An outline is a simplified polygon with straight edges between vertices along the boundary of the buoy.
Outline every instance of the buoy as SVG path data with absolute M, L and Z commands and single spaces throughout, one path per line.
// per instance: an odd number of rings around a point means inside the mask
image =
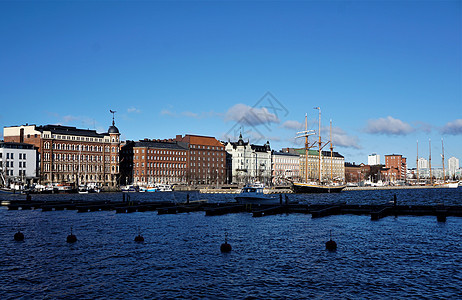
M 134 240 L 136 242 L 140 242 L 138 243 L 144 242 L 144 237 L 141 235 L 140 228 L 138 228 L 139 233 L 138 236 L 136 236 Z
M 227 242 L 227 233 L 225 233 L 225 243 L 221 244 L 220 249 L 222 253 L 226 253 L 231 251 L 232 249 L 231 245 Z
M 332 240 L 332 235 L 330 231 L 330 240 L 326 242 L 326 249 L 330 251 L 336 251 L 337 247 L 337 243 L 336 242 Z
M 67 236 L 66 242 L 67 241 L 69 243 L 75 243 L 77 240 L 76 236 L 74 235 L 72 231 L 72 226 L 71 228 L 71 234 Z
M 14 238 L 15 241 L 23 241 L 24 239 L 24 234 L 18 230 L 18 231 L 19 232 L 15 233 Z
M 134 241 L 137 242 L 144 242 L 144 237 L 139 234 L 139 235 L 135 237 Z

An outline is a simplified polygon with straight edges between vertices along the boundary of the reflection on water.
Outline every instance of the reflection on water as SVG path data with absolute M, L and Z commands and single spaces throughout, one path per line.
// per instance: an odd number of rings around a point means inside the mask
M 447 223 L 438 223 L 435 217 L 389 217 L 373 222 L 369 216 L 332 216 L 315 219 L 303 214 L 277 215 L 254 219 L 248 212 L 207 218 L 203 212 L 169 215 L 159 215 L 155 212 L 124 214 L 109 212 L 78 213 L 74 211 L 9 211 L 2 207 L 0 215 L 0 295 L 4 298 L 144 298 L 246 298 L 379 298 L 458 298 L 462 281 L 462 255 L 461 249 L 462 218 L 448 217 Z M 334 195 L 290 195 L 289 197 L 310 203 L 383 203 L 393 199 L 395 193 L 400 204 L 430 204 L 441 203 L 462 205 L 461 190 L 435 189 L 427 190 L 345 192 Z M 121 193 L 91 195 L 33 195 L 33 199 L 59 200 L 64 198 L 121 200 Z M 132 200 L 157 201 L 164 200 L 185 201 L 186 193 L 131 194 Z M 206 198 L 214 202 L 233 201 L 233 195 L 207 195 L 191 194 L 191 200 Z M 222 254 L 219 249 L 226 231 L 233 250 L 230 254 Z M 324 249 L 330 230 L 338 246 L 337 252 L 329 252 Z M 14 242 L 13 235 L 19 228 L 25 235 L 25 242 Z M 71 227 L 78 240 L 75 244 L 65 243 Z M 146 242 L 140 244 L 133 241 L 140 227 Z M 17 195 L 1 195 L 1 200 L 25 197 Z

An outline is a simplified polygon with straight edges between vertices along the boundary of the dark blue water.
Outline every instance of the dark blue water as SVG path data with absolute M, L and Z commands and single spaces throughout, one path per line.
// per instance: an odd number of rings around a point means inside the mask
M 0 214 L 0 293 L 1 299 L 52 299 L 63 298 L 83 299 L 106 298 L 110 299 L 155 298 L 280 298 L 296 299 L 301 298 L 353 298 L 374 299 L 378 298 L 455 299 L 462 296 L 462 218 L 448 217 L 446 223 L 438 223 L 435 217 L 415 217 L 411 216 L 389 217 L 373 222 L 369 216 L 348 215 L 311 219 L 311 215 L 297 214 L 269 216 L 254 219 L 248 212 L 207 218 L 203 212 L 172 215 L 159 215 L 155 212 L 120 214 L 113 212 L 78 213 L 74 211 L 9 211 L 2 207 Z M 295 199 L 312 203 L 346 202 L 351 203 L 384 203 L 392 199 L 395 193 L 400 204 L 462 204 L 462 189 L 345 192 L 335 195 L 290 195 Z M 116 193 L 93 195 L 34 195 L 33 199 L 91 198 L 120 200 L 122 196 Z M 131 194 L 132 199 L 185 201 L 185 193 Z M 223 202 L 232 200 L 232 195 L 204 195 L 192 194 L 191 200 L 207 198 L 211 201 Z M 219 249 L 226 231 L 233 249 L 230 254 L 222 254 Z M 324 250 L 331 230 L 339 249 L 334 253 Z M 77 243 L 68 245 L 65 241 L 71 225 L 78 239 Z M 19 227 L 25 235 L 25 242 L 15 242 L 12 237 Z M 133 241 L 140 227 L 146 243 L 138 244 Z M 0 195 L 0 200 L 24 197 L 17 195 Z

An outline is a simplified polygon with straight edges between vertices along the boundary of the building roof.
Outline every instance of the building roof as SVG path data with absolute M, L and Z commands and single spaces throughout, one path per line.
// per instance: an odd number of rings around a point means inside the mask
M 108 134 L 104 133 L 97 133 L 96 130 L 83 129 L 79 129 L 75 127 L 58 125 L 46 125 L 42 126 L 37 126 L 36 129 L 37 130 L 43 133 L 45 131 L 49 131 L 53 134 L 69 135 L 84 136 L 100 138 L 102 138 Z
M 187 150 L 189 149 L 186 143 L 180 142 L 172 142 L 154 141 L 150 141 L 145 140 L 141 141 L 135 142 L 134 143 L 133 147 L 150 148 L 160 149 L 179 150 Z
M 297 154 L 284 152 L 274 151 L 273 149 L 272 154 L 272 155 L 287 156 L 295 157 L 299 157 L 301 155 Z
M 17 149 L 34 149 L 34 145 L 25 143 L 7 142 L 0 141 L 0 148 Z
M 308 155 L 318 156 L 319 155 L 319 151 L 317 150 L 308 150 Z M 329 151 L 322 151 L 321 154 L 324 157 L 329 157 L 331 156 L 331 152 Z M 337 152 L 332 152 L 332 156 L 338 158 L 344 158 L 344 156 L 343 156 Z M 294 149 L 301 155 L 305 155 L 305 149 L 303 148 L 299 148 L 301 149 Z

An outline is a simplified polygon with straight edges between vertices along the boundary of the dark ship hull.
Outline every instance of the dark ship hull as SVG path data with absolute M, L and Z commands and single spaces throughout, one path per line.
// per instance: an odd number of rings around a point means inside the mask
M 293 189 L 295 193 L 337 193 L 342 191 L 345 187 L 345 185 L 319 185 L 315 184 L 299 183 L 294 182 L 293 185 Z

